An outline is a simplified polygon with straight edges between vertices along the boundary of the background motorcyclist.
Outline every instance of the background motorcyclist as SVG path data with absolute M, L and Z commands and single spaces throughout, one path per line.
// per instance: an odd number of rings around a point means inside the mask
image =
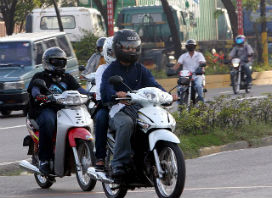
M 117 60 L 111 63 L 103 73 L 101 87 L 100 87 L 102 103 L 107 104 L 110 102 L 115 102 L 112 96 L 115 95 L 119 98 L 123 98 L 126 97 L 126 92 L 129 91 L 127 87 L 121 84 L 116 86 L 111 85 L 108 81 L 111 76 L 118 75 L 122 77 L 124 82 L 133 90 L 137 90 L 146 87 L 156 87 L 164 90 L 155 80 L 150 71 L 141 64 L 136 62 L 141 52 L 141 41 L 139 36 L 134 30 L 124 29 L 115 33 L 113 40 L 113 48 Z M 138 106 L 128 104 L 128 103 L 124 101 L 113 106 L 110 111 L 110 127 L 116 131 L 115 139 L 116 143 L 114 149 L 113 158 L 111 162 L 113 177 L 117 178 L 122 177 L 125 173 L 125 167 L 131 164 L 131 160 L 132 150 L 130 141 L 134 128 L 135 121 L 137 114 Z
M 46 175 L 50 174 L 50 169 L 49 162 L 53 157 L 53 137 L 56 130 L 56 115 L 58 108 L 46 103 L 48 100 L 48 90 L 46 90 L 33 84 L 34 79 L 39 79 L 44 80 L 48 89 L 53 93 L 59 94 L 66 90 L 77 90 L 83 94 L 87 94 L 86 90 L 80 87 L 80 86 L 74 77 L 67 73 L 65 73 L 67 58 L 65 52 L 61 49 L 57 47 L 53 47 L 46 50 L 43 55 L 42 60 L 44 71 L 36 73 L 33 77 L 28 88 L 28 92 L 30 95 L 30 99 L 28 116 L 33 119 L 37 119 L 36 120 L 39 126 L 39 157 L 40 163 L 39 168 L 41 172 Z
M 201 64 L 207 63 L 202 53 L 197 51 L 195 51 L 197 44 L 195 40 L 194 39 L 190 39 L 186 41 L 186 48 L 188 52 L 185 53 L 180 56 L 177 62 L 174 66 L 173 69 L 177 71 L 183 70 L 188 70 L 195 74 L 193 74 L 194 83 L 194 87 L 196 90 L 198 94 L 198 99 L 203 102 L 204 102 L 203 93 L 203 78 L 202 73 L 204 72 L 204 68 L 198 66 Z
M 251 46 L 246 41 L 246 37 L 243 35 L 237 35 L 235 39 L 235 45 L 234 47 L 229 54 L 229 60 L 233 59 L 234 58 L 239 58 L 241 61 L 242 70 L 244 71 L 247 77 L 246 78 L 246 82 L 249 89 L 252 85 L 252 79 L 251 72 L 250 68 L 249 68 L 252 63 L 253 59 L 252 58 L 254 52 Z
M 96 99 L 98 103 L 97 108 L 97 112 L 95 116 L 95 121 L 96 125 L 95 130 L 95 138 L 96 136 L 95 142 L 96 154 L 95 152 L 96 160 L 96 169 L 99 170 L 104 170 L 105 159 L 106 155 L 106 146 L 107 136 L 109 117 L 109 111 L 108 107 L 102 104 L 101 100 L 100 87 L 103 73 L 108 66 L 109 65 L 114 61 L 116 60 L 113 50 L 112 43 L 113 45 L 113 37 L 109 37 L 105 40 L 104 44 L 103 49 L 104 58 L 106 62 L 106 64 L 100 65 L 97 70 L 95 74 L 96 88 Z
M 96 42 L 96 52 L 91 56 L 87 62 L 86 68 L 85 69 L 81 74 L 81 76 L 85 76 L 90 73 L 95 72 L 98 66 L 106 63 L 103 57 L 103 46 L 106 39 L 106 37 L 100 37 Z

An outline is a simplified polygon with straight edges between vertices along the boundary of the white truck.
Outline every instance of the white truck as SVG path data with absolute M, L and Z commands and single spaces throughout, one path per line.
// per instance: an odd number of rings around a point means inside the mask
M 60 7 L 59 10 L 64 30 L 68 35 L 71 41 L 79 41 L 83 36 L 86 31 L 90 32 L 99 37 L 106 35 L 106 31 L 105 24 L 100 12 L 94 8 L 74 7 Z M 33 9 L 31 13 L 27 16 L 26 21 L 26 32 L 34 32 L 55 31 L 59 31 L 59 28 L 55 10 L 54 8 L 47 8 L 43 9 Z

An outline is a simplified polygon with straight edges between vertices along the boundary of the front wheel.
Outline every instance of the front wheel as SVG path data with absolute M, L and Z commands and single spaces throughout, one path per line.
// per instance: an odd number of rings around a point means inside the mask
M 230 74 L 233 75 L 231 77 L 233 92 L 234 94 L 238 94 L 239 93 L 239 89 L 238 78 L 237 74 Z
M 83 191 L 92 191 L 96 184 L 96 180 L 90 178 L 90 177 L 87 173 L 87 171 L 88 167 L 93 166 L 94 166 L 95 162 L 95 157 L 93 151 L 93 144 L 91 141 L 79 140 L 77 142 L 77 151 L 80 163 L 81 163 L 81 170 L 76 170 L 76 174 L 77 180 L 79 185 Z
M 107 198 L 124 198 L 127 193 L 127 188 L 120 186 L 120 184 L 114 184 L 102 183 L 103 189 Z M 106 165 L 106 169 L 109 170 L 110 170 L 110 162 L 113 156 L 113 153 L 109 150 L 111 149 L 107 149 Z
M 170 142 L 162 142 L 156 146 L 158 153 L 161 166 L 164 173 L 162 178 L 156 177 L 154 177 L 154 181 L 156 193 L 157 193 L 158 197 L 163 198 L 176 198 L 180 197 L 183 191 L 185 182 L 185 176 L 186 174 L 184 157 L 182 152 L 178 145 Z

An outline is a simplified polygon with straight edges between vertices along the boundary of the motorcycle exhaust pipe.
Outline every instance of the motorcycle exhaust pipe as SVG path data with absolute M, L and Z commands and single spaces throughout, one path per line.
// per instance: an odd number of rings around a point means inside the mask
M 28 171 L 32 173 L 34 173 L 41 174 L 39 170 L 36 166 L 33 165 L 29 162 L 25 160 L 21 160 L 23 161 L 20 161 L 19 166 Z
M 94 169 L 96 168 L 90 167 L 87 170 L 87 174 L 92 178 L 98 181 L 100 181 L 104 183 L 108 183 L 109 184 L 114 183 L 114 181 L 106 176 L 105 172 L 99 172 Z

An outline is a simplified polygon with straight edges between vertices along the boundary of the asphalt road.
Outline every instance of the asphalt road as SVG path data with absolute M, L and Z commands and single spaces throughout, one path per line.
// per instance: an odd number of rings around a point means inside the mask
M 0 116 L 0 143 L 1 147 L 0 158 L 0 165 L 4 163 L 11 162 L 28 158 L 29 156 L 26 155 L 27 151 L 27 148 L 22 146 L 23 138 L 28 134 L 27 130 L 25 126 L 25 117 L 22 116 L 22 111 L 14 111 L 11 116 L 7 117 Z M 211 89 L 206 93 L 206 100 L 210 100 L 217 96 L 224 95 L 229 95 L 232 97 L 237 97 L 239 96 L 248 98 L 253 97 L 262 97 L 268 93 L 272 93 L 272 85 L 267 85 L 263 86 L 253 86 L 251 93 L 244 95 L 244 91 L 241 91 L 242 93 L 238 95 L 233 95 L 231 87 L 227 88 L 223 88 Z
M 272 146 L 265 147 L 224 152 L 194 159 L 186 160 L 186 166 L 187 172 L 185 190 L 181 197 L 186 198 L 270 198 L 272 193 L 272 173 L 271 169 L 272 159 Z M 98 198 L 105 197 L 100 184 L 97 185 L 93 192 L 82 192 L 76 182 L 76 178 L 73 176 L 60 179 L 48 190 L 40 189 L 35 182 L 32 175 L 25 176 L 0 177 L 0 198 L 41 198 L 45 197 L 56 198 L 68 198 L 72 197 L 83 198 L 87 197 L 92 198 Z M 147 189 L 137 189 L 128 193 L 127 198 L 153 198 L 157 197 L 152 187 Z

